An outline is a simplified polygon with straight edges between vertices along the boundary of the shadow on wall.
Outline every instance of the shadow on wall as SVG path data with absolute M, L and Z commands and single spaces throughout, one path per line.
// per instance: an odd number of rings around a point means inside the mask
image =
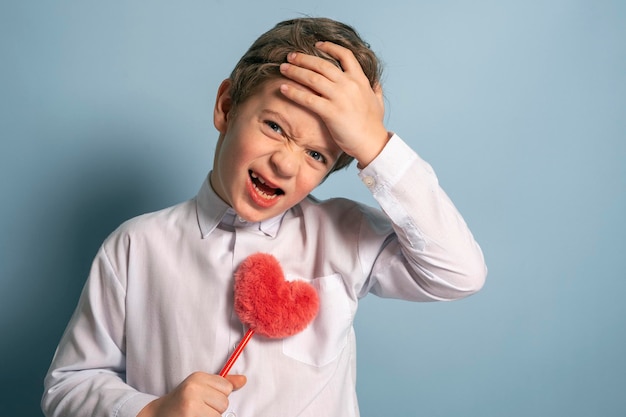
M 3 307 L 12 314 L 3 318 L 3 333 L 0 354 L 3 362 L 0 384 L 2 416 L 41 416 L 40 401 L 43 390 L 43 381 L 57 344 L 76 305 L 94 256 L 103 240 L 122 222 L 134 216 L 160 207 L 153 197 L 159 194 L 156 189 L 156 172 L 147 172 L 155 166 L 141 160 L 147 154 L 141 149 L 122 150 L 120 146 L 111 146 L 108 150 L 90 151 L 60 168 L 49 170 L 50 176 L 36 179 L 36 184 L 26 184 L 26 207 L 29 200 L 39 204 L 28 213 L 20 213 L 17 220 L 25 223 L 18 228 L 27 231 L 11 250 L 11 296 L 5 298 L 9 305 Z M 88 139 L 90 143 L 137 143 L 136 137 L 131 141 L 114 133 Z

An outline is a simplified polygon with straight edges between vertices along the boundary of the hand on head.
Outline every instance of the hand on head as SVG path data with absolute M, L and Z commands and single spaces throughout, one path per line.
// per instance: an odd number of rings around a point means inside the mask
M 288 62 L 281 65 L 280 70 L 283 75 L 295 83 L 284 83 L 280 88 L 284 96 L 315 113 L 323 120 L 338 146 L 346 153 L 352 156 L 358 161 L 360 166 L 365 166 L 378 155 L 389 139 L 389 134 L 383 123 L 384 105 L 382 90 L 379 84 L 372 88 L 360 65 L 352 52 L 348 49 L 331 42 L 317 42 L 316 47 L 330 55 L 340 62 L 342 68 L 339 68 L 323 58 L 295 52 L 288 55 Z

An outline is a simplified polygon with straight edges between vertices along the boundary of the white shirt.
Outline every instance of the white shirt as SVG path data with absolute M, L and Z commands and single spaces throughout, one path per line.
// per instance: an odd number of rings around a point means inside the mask
M 355 386 L 355 338 L 352 324 L 359 299 L 369 293 L 415 301 L 450 300 L 470 295 L 482 287 L 486 273 L 482 253 L 459 213 L 440 187 L 431 168 L 395 134 L 380 155 L 358 174 L 386 213 L 346 199 L 319 201 L 311 196 L 280 216 L 254 225 L 241 221 L 213 191 L 206 179 L 196 198 L 167 209 L 128 220 L 106 239 L 97 255 L 76 310 L 59 345 L 47 376 L 42 406 L 47 416 L 135 416 L 148 402 L 171 391 L 194 370 L 217 374 L 246 330 L 233 311 L 233 273 L 246 256 L 258 252 L 269 252 L 279 260 L 287 279 L 306 279 L 318 290 L 321 308 L 315 320 L 301 333 L 279 341 L 255 335 L 229 373 L 247 375 L 247 385 L 229 396 L 230 406 L 224 415 L 242 417 L 312 417 L 327 416 L 350 417 L 359 415 Z

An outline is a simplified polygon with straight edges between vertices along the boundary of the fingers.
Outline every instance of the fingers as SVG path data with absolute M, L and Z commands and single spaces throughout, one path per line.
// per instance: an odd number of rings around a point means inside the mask
M 343 71 L 348 73 L 355 72 L 362 72 L 361 67 L 359 63 L 356 59 L 352 51 L 349 49 L 339 45 L 332 42 L 325 42 L 321 41 L 316 43 L 316 47 L 332 56 L 339 61 L 343 69 Z
M 287 63 L 281 64 L 280 69 L 282 74 L 296 82 L 307 87 L 323 96 L 328 96 L 335 91 L 335 85 L 345 78 L 352 79 L 360 84 L 369 86 L 369 81 L 365 75 L 359 63 L 351 50 L 331 42 L 318 42 L 316 45 L 317 48 L 327 53 L 339 61 L 342 68 L 339 68 L 327 60 L 319 57 L 302 53 L 293 52 L 287 55 Z
M 324 75 L 331 80 L 335 80 L 341 73 L 358 74 L 362 73 L 362 68 L 351 50 L 337 44 L 330 42 L 323 42 L 321 41 L 316 43 L 315 47 L 320 50 L 328 54 L 340 62 L 341 68 L 339 68 L 332 63 L 325 59 L 311 55 L 300 53 L 290 53 L 287 58 L 289 62 L 301 67 L 306 68 Z
M 235 391 L 239 389 L 245 385 L 247 381 L 247 378 L 243 375 L 227 375 L 226 378 L 232 385 L 232 391 Z
M 281 73 L 286 77 L 297 83 L 299 87 L 307 87 L 298 89 L 303 93 L 312 93 L 326 97 L 332 93 L 333 85 L 338 81 L 342 71 L 329 62 L 325 60 L 309 55 L 298 53 L 290 53 L 288 56 L 288 63 L 281 64 L 280 69 Z
M 229 404 L 228 397 L 232 391 L 241 388 L 246 382 L 246 377 L 242 375 L 230 375 L 226 378 L 201 372 L 196 372 L 187 377 L 180 385 L 171 392 L 147 405 L 140 413 L 139 417 L 157 417 L 175 415 L 181 417 L 202 415 L 218 417 L 227 410 Z
M 290 52 L 287 57 L 287 63 L 282 65 L 285 68 L 296 67 L 292 69 L 292 74 L 300 77 L 303 81 L 307 80 L 306 74 L 310 76 L 310 81 L 313 82 L 318 81 L 324 78 L 329 80 L 335 82 L 343 75 L 343 70 L 328 60 L 312 55 L 299 52 Z
M 294 83 L 286 83 L 281 86 L 281 92 L 287 97 L 293 101 L 310 109 L 324 118 L 327 114 L 329 101 L 339 98 L 355 97 L 360 89 L 367 89 L 371 91 L 368 81 L 351 51 L 333 43 L 331 47 L 333 53 L 340 55 L 344 62 L 354 61 L 360 72 L 349 74 L 325 59 L 311 55 L 293 52 L 288 55 L 288 63 L 281 64 L 280 72 Z M 317 43 L 321 46 L 330 42 Z

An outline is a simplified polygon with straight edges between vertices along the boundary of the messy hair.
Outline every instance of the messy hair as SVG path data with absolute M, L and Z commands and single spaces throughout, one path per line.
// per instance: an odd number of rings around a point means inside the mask
M 308 17 L 282 21 L 257 39 L 239 61 L 230 75 L 231 85 L 229 93 L 232 101 L 233 110 L 258 91 L 261 86 L 268 81 L 282 77 L 279 68 L 281 63 L 287 62 L 287 55 L 291 52 L 299 52 L 320 57 L 341 68 L 340 64 L 336 59 L 315 47 L 317 41 L 329 41 L 340 45 L 352 51 L 368 79 L 372 89 L 379 84 L 382 72 L 380 62 L 370 47 L 353 28 L 343 23 L 326 18 L 312 18 Z M 348 166 L 354 158 L 342 152 L 331 171 L 335 171 Z

